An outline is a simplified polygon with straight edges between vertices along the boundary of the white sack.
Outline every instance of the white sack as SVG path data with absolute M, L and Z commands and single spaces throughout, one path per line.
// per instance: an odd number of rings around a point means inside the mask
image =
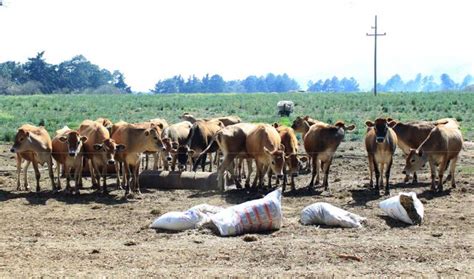
M 200 224 L 210 221 L 210 215 L 214 214 L 222 210 L 224 208 L 209 205 L 207 204 L 201 204 L 196 206 L 195 206 L 186 211 L 182 212 L 169 212 L 159 217 L 152 223 L 150 227 L 154 229 L 161 229 L 177 231 L 192 229 L 196 228 Z
M 388 215 L 392 218 L 402 221 L 406 223 L 411 224 L 421 223 L 423 219 L 424 215 L 424 209 L 423 205 L 419 199 L 417 198 L 416 193 L 412 192 L 406 193 L 407 192 L 402 192 L 398 194 L 398 195 L 385 200 L 379 203 L 379 207 Z M 413 201 L 411 205 L 410 205 L 415 212 L 418 216 L 412 214 L 412 217 L 419 217 L 414 220 L 412 220 L 404 207 L 400 201 L 400 195 L 404 195 L 411 198 Z
M 250 232 L 257 232 L 278 229 L 281 227 L 282 220 L 281 201 L 281 189 L 278 189 L 268 194 L 263 198 L 246 202 L 238 205 L 227 208 L 214 215 L 210 216 L 213 223 L 218 229 L 221 236 L 227 236 L 238 235 Z
M 318 202 L 304 208 L 301 213 L 301 224 L 306 225 L 321 224 L 331 226 L 336 226 L 348 228 L 358 228 L 362 227 L 361 222 L 367 219 L 356 214 L 354 214 L 325 202 Z

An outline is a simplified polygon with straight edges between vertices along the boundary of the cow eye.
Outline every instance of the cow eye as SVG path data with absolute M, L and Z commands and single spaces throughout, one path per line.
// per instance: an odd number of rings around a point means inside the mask
M 272 161 L 272 165 L 275 165 L 275 161 Z
M 411 161 L 409 162 L 414 163 L 415 161 L 415 159 L 411 159 Z

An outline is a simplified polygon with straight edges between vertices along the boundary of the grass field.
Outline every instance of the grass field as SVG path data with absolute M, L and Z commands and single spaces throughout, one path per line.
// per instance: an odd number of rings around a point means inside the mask
M 474 93 L 449 93 L 380 94 L 377 98 L 367 93 L 341 94 L 313 94 L 303 93 L 281 94 L 196 94 L 188 95 L 180 94 L 158 95 L 44 95 L 22 96 L 0 96 L 0 141 L 11 142 L 18 127 L 25 123 L 38 124 L 41 119 L 45 121 L 47 129 L 52 133 L 67 124 L 70 128 L 77 128 L 82 120 L 106 117 L 114 121 L 124 120 L 130 122 L 136 122 L 158 117 L 167 119 L 171 123 L 178 121 L 178 116 L 185 112 L 189 112 L 199 117 L 206 117 L 231 114 L 238 115 L 245 121 L 289 124 L 297 115 L 308 115 L 331 124 L 340 119 L 348 123 L 355 123 L 359 129 L 347 136 L 347 140 L 360 140 L 365 132 L 365 120 L 383 116 L 388 116 L 403 121 L 423 119 L 432 120 L 447 117 L 453 117 L 460 121 L 465 140 L 472 140 L 474 136 L 473 115 Z M 276 103 L 280 100 L 294 100 L 295 110 L 290 119 L 280 118 L 276 113 Z

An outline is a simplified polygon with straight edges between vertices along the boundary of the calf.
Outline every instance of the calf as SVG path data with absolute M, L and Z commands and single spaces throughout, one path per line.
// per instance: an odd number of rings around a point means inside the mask
M 22 165 L 22 161 L 26 160 L 26 165 L 24 168 L 24 186 L 25 190 L 29 190 L 27 179 L 27 170 L 30 163 L 33 163 L 36 181 L 36 191 L 39 192 L 40 188 L 39 181 L 41 176 L 38 168 L 38 164 L 43 165 L 45 162 L 48 166 L 49 176 L 51 180 L 53 192 L 55 192 L 60 188 L 57 188 L 54 182 L 54 176 L 52 168 L 52 142 L 48 133 L 43 126 L 38 127 L 26 124 L 20 127 L 17 132 L 14 143 L 10 151 L 16 153 L 17 169 L 17 190 L 21 190 L 20 181 L 20 177 Z
M 124 150 L 118 154 L 117 160 L 124 164 L 124 173 L 127 186 L 125 191 L 128 195 L 130 188 L 133 193 L 140 194 L 140 191 L 138 178 L 138 174 L 140 163 L 140 154 L 146 151 L 159 152 L 164 148 L 161 138 L 161 130 L 159 126 L 153 125 L 147 128 L 142 125 L 130 124 L 126 124 L 118 127 L 117 128 L 112 135 L 112 139 L 116 141 L 116 142 L 125 146 Z M 130 182 L 130 178 L 133 180 Z
M 188 137 L 185 145 L 180 145 L 176 153 L 178 162 L 178 169 L 183 170 L 191 158 L 199 157 L 195 164 L 197 165 L 201 162 L 202 170 L 204 172 L 207 153 L 217 152 L 218 147 L 217 143 L 213 143 L 211 147 L 208 148 L 208 146 L 217 132 L 225 126 L 220 121 L 212 120 L 207 121 L 201 120 L 197 120 L 193 125 L 190 130 Z M 203 150 L 207 150 L 208 151 L 202 155 L 204 156 L 199 156 Z M 212 162 L 210 165 L 209 171 L 212 171 Z
M 84 144 L 84 154 L 89 164 L 89 168 L 91 172 L 91 177 L 93 185 L 97 185 L 99 189 L 105 194 L 107 191 L 106 177 L 107 175 L 107 165 L 115 165 L 115 157 L 116 153 L 122 151 L 126 147 L 122 144 L 118 144 L 112 138 L 111 140 L 108 130 L 103 125 L 91 120 L 84 120 L 81 124 L 78 130 L 80 137 L 87 137 L 87 140 Z M 100 185 L 100 179 L 102 175 L 103 180 L 102 189 Z
M 56 135 L 52 141 L 52 155 L 58 165 L 57 170 L 58 187 L 61 188 L 60 176 L 60 166 L 63 166 L 64 173 L 66 177 L 66 193 L 71 191 L 70 181 L 71 177 L 70 173 L 72 168 L 74 168 L 74 179 L 75 185 L 74 192 L 79 194 L 79 186 L 82 175 L 83 157 L 83 143 L 87 142 L 87 136 L 80 136 L 78 132 L 70 129 L 66 126 L 62 129 L 57 131 Z
M 199 157 L 200 157 L 207 153 L 209 148 L 216 142 L 218 145 L 224 157 L 223 162 L 218 168 L 218 187 L 221 187 L 223 192 L 225 189 L 225 185 L 223 177 L 226 170 L 230 172 L 231 178 L 234 182 L 237 188 L 242 188 L 240 182 L 236 177 L 234 171 L 234 159 L 239 158 L 244 159 L 248 157 L 246 147 L 246 143 L 247 137 L 256 126 L 255 124 L 245 123 L 240 123 L 228 126 L 218 131 L 206 150 L 201 153 Z M 250 166 L 246 182 L 246 187 L 249 187 L 251 168 L 251 164 Z M 197 168 L 196 164 L 195 168 Z
M 420 145 L 417 149 L 411 149 L 407 158 L 406 159 L 406 165 L 402 173 L 409 174 L 419 169 L 428 161 L 430 166 L 432 182 L 431 183 L 431 190 L 436 190 L 435 186 L 436 174 L 436 165 L 438 165 L 438 174 L 439 178 L 437 191 L 443 191 L 443 176 L 449 161 L 450 161 L 451 186 L 455 189 L 455 179 L 454 177 L 456 164 L 463 145 L 463 138 L 459 129 L 452 126 L 439 125 L 433 129 L 428 136 Z
M 273 126 L 266 124 L 258 124 L 249 134 L 247 137 L 246 144 L 247 153 L 256 160 L 257 173 L 253 182 L 253 187 L 256 187 L 258 178 L 258 186 L 262 188 L 264 175 L 268 172 L 268 186 L 271 187 L 271 178 L 272 170 L 279 179 L 283 178 L 283 170 L 285 163 L 285 158 L 284 147 L 281 143 L 281 137 Z
M 346 127 L 345 123 L 341 121 L 337 121 L 335 125 L 331 125 L 323 123 L 317 123 L 311 126 L 304 138 L 304 146 L 306 151 L 312 160 L 312 177 L 309 186 L 311 190 L 314 186 L 314 180 L 316 176 L 316 185 L 319 184 L 319 163 L 321 163 L 321 168 L 324 172 L 324 177 L 323 182 L 324 190 L 328 191 L 328 174 L 335 153 L 338 147 L 344 138 L 346 131 L 351 131 L 355 129 L 355 125 L 350 125 Z
M 385 174 L 386 180 L 385 195 L 389 195 L 389 182 L 390 172 L 393 160 L 393 155 L 396 149 L 397 143 L 397 137 L 392 128 L 396 123 L 392 121 L 388 123 L 386 119 L 379 118 L 374 121 L 365 121 L 368 128 L 365 139 L 365 144 L 368 155 L 368 159 L 370 176 L 370 187 L 373 188 L 373 172 L 375 172 L 376 180 L 376 184 L 375 188 L 379 193 L 379 185 L 383 185 L 383 179 L 380 174 L 383 174 L 385 165 L 388 165 Z
M 291 177 L 291 190 L 294 191 L 295 189 L 295 185 L 294 178 L 298 176 L 300 163 L 297 156 L 298 150 L 298 142 L 294 131 L 292 128 L 276 124 L 275 122 L 274 126 L 277 130 L 280 136 L 282 145 L 285 147 L 285 163 L 283 182 L 282 192 L 284 192 L 286 188 L 287 180 L 287 174 L 289 173 Z
M 171 170 L 174 171 L 176 166 L 176 159 L 177 159 L 176 155 L 179 145 L 185 145 L 187 140 L 192 126 L 191 122 L 187 121 L 182 121 L 165 128 L 162 133 L 162 139 L 165 149 L 163 154 L 164 159 L 163 161 L 165 169 L 169 171 L 169 163 L 171 160 Z

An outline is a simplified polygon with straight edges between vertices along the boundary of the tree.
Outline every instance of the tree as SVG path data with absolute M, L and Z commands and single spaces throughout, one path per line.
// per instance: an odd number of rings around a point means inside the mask
M 259 81 L 257 77 L 252 75 L 253 76 L 248 76 L 242 83 L 243 86 L 245 90 L 245 92 L 249 93 L 252 92 L 258 92 L 258 81 Z
M 44 51 L 37 53 L 36 57 L 28 58 L 28 62 L 25 65 L 25 71 L 29 80 L 36 81 L 41 83 L 41 91 L 45 93 L 52 93 L 56 89 L 57 79 L 57 70 L 56 72 L 57 67 L 55 65 L 51 65 L 45 62 L 44 55 Z
M 113 85 L 117 88 L 126 93 L 131 93 L 131 87 L 126 84 L 125 81 L 124 75 L 119 71 L 117 70 L 115 70 L 112 75 L 113 77 Z
M 216 74 L 210 77 L 208 88 L 209 92 L 215 93 L 224 92 L 225 82 L 223 78 L 219 75 Z
M 467 87 L 473 83 L 474 83 L 474 78 L 470 75 L 469 74 L 465 76 L 461 84 L 459 89 L 463 90 Z
M 444 73 L 440 76 L 441 82 L 440 89 L 443 91 L 450 91 L 455 90 L 457 86 L 455 82 L 451 79 L 449 75 L 445 73 Z
M 393 76 L 385 83 L 384 90 L 384 91 L 391 92 L 400 92 L 404 90 L 404 84 L 401 78 L 398 74 L 397 74 Z

